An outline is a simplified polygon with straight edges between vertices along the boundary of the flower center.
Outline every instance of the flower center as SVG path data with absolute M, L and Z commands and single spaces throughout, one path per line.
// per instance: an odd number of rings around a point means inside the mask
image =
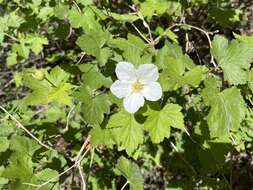
M 144 85 L 143 84 L 138 81 L 140 80 L 135 81 L 132 85 L 132 90 L 135 92 L 139 92 L 143 89 Z

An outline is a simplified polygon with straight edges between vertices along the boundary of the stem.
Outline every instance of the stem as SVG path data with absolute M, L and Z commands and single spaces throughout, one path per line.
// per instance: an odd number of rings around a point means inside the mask
M 89 170 L 87 176 L 87 181 L 89 181 L 90 172 L 93 162 L 95 150 L 95 148 L 92 148 L 91 153 L 91 158 L 89 166 Z
M 15 37 L 12 36 L 7 33 L 4 32 L 4 35 L 8 36 L 8 37 L 17 42 L 19 42 L 19 40 Z
M 38 185 L 38 187 L 34 190 L 38 190 L 49 183 L 53 181 L 59 177 L 63 175 L 72 169 L 80 165 L 80 163 L 84 157 L 87 153 L 89 150 L 90 152 L 90 146 L 84 153 L 80 159 L 80 155 L 78 159 L 78 156 L 77 159 L 75 163 L 69 168 L 58 175 L 41 184 L 42 185 Z M 79 153 L 83 150 L 81 149 L 80 149 Z
M 83 144 L 80 150 L 79 151 L 79 152 L 75 159 L 75 162 L 78 162 L 79 161 L 81 156 L 83 152 L 83 151 L 88 144 L 90 139 L 90 137 L 89 135 Z
M 164 33 L 168 30 L 169 30 L 177 26 L 185 26 L 199 31 L 203 33 L 207 38 L 209 45 L 210 49 L 212 49 L 212 44 L 209 34 L 210 33 L 198 27 L 187 24 L 175 24 L 166 29 L 166 31 Z M 214 60 L 214 58 L 211 54 L 211 59 L 210 61 L 213 65 L 216 69 L 217 67 L 217 66 Z M 157 42 L 158 44 L 158 42 L 161 38 L 163 35 L 162 35 L 158 37 L 154 40 L 155 45 Z
M 34 190 L 38 190 L 49 183 L 52 182 L 59 177 L 63 175 L 75 167 L 76 167 L 76 164 L 73 164 L 72 166 L 58 175 L 52 178 L 40 185 L 38 185 L 38 187 Z
M 76 0 L 73 0 L 73 3 L 76 7 L 80 14 L 82 14 L 82 12 L 80 8 L 76 2 L 74 1 Z
M 86 190 L 86 184 L 85 179 L 83 173 L 82 167 L 79 163 L 78 168 L 82 183 L 82 187 L 81 190 Z
M 62 132 L 64 133 L 68 131 L 69 127 L 69 122 L 71 114 L 75 107 L 75 105 L 73 105 L 70 110 L 67 116 L 66 125 Z
M 123 190 L 129 182 L 127 180 L 126 183 L 122 186 L 121 190 Z
M 44 148 L 51 150 L 55 150 L 53 149 L 47 145 L 42 142 L 36 137 L 28 130 L 12 115 L 3 107 L 0 105 L 0 109 L 4 111 L 13 121 L 17 123 L 18 127 L 19 127 L 24 130 L 27 134 L 40 144 L 41 146 L 46 147 Z
M 134 28 L 146 42 L 149 44 L 151 43 L 140 31 L 133 23 L 132 25 Z

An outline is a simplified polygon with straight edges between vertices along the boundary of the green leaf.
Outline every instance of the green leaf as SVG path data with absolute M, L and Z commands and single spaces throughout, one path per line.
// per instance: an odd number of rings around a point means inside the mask
M 68 13 L 68 17 L 71 27 L 76 28 L 77 28 L 81 27 L 82 21 L 82 19 L 81 19 L 83 15 L 82 15 L 77 11 L 79 10 L 72 8 L 74 9 L 69 10 Z
M 166 30 L 164 34 L 162 35 L 165 35 L 171 40 L 176 43 L 178 43 L 178 37 L 175 33 L 170 30 Z
M 143 143 L 143 134 L 142 127 L 143 125 L 137 122 L 134 116 L 134 115 L 128 113 L 124 111 L 121 111 L 111 116 L 107 126 L 107 129 L 111 129 L 111 131 L 113 139 L 118 146 L 118 150 L 125 149 L 128 154 L 130 155 L 135 151 L 139 144 Z
M 196 67 L 189 71 L 185 73 L 182 79 L 183 80 L 182 82 L 183 84 L 187 84 L 194 87 L 197 87 L 201 81 L 205 79 L 206 75 L 206 74 L 208 71 L 208 69 L 204 66 L 196 66 Z
M 124 177 L 125 177 L 129 184 L 131 190 L 139 190 L 144 189 L 144 180 L 142 176 L 141 172 L 137 164 L 134 163 L 130 161 L 124 157 L 120 157 L 117 163 L 117 168 Z
M 217 85 L 214 80 L 210 80 L 213 82 L 205 82 L 206 89 L 203 90 L 202 95 L 204 99 L 206 105 L 211 106 L 210 112 L 207 117 L 207 121 L 209 128 L 211 137 L 220 137 L 224 135 L 229 135 L 231 129 L 236 130 L 239 128 L 241 123 L 245 116 L 244 111 L 244 102 L 239 89 L 235 88 L 229 88 L 221 92 L 219 92 Z
M 92 125 L 100 124 L 103 120 L 104 118 L 104 114 L 109 113 L 110 109 L 110 102 L 107 95 L 102 93 L 98 94 L 94 94 L 92 90 L 88 87 L 82 87 L 79 92 L 75 93 L 76 98 L 80 100 L 82 103 L 82 112 L 84 120 L 88 123 Z
M 36 184 L 41 184 L 49 180 L 50 180 L 58 175 L 58 172 L 49 168 L 47 168 L 35 174 L 33 178 L 30 180 L 36 182 Z M 46 185 L 41 188 L 42 190 L 46 190 L 50 189 L 55 190 L 59 189 L 57 181 L 60 179 L 56 178 L 50 183 Z
M 100 43 L 95 36 L 91 35 L 82 35 L 82 36 L 78 38 L 76 44 L 77 42 L 77 44 L 85 53 L 90 54 L 98 58 L 100 57 L 100 48 L 104 45 Z
M 43 45 L 47 45 L 48 43 L 48 42 L 47 38 L 43 37 L 36 36 L 32 38 L 32 43 L 30 45 L 31 50 L 36 54 L 38 55 L 43 49 Z
M 48 93 L 47 98 L 47 102 L 50 102 L 55 101 L 59 103 L 59 104 L 70 105 L 72 101 L 72 97 L 68 95 L 69 90 L 73 88 L 74 86 L 72 84 L 68 83 L 64 83 L 58 86 L 59 87 L 54 88 Z
M 8 66 L 11 66 L 17 64 L 17 53 L 15 52 L 10 52 L 8 55 L 8 56 L 6 61 Z
M 62 19 L 66 18 L 68 14 L 68 11 L 69 9 L 67 5 L 64 5 L 60 3 L 58 5 L 54 7 L 54 13 L 57 18 Z
M 1 124 L 0 125 L 0 137 L 7 137 L 11 134 L 14 133 L 14 129 L 12 125 L 11 124 L 3 123 Z
M 204 66 L 196 66 L 188 56 L 183 54 L 181 48 L 177 45 L 168 43 L 163 49 L 158 52 L 157 59 L 157 63 L 159 67 L 163 69 L 162 73 L 160 75 L 160 80 L 162 87 L 164 91 L 168 91 L 175 90 L 185 85 L 188 85 L 194 87 L 198 87 L 201 81 L 205 79 L 208 69 Z
M 110 15 L 111 16 L 116 20 L 124 22 L 133 22 L 139 19 L 139 17 L 135 15 L 125 14 L 119 14 L 111 12 Z
M 34 53 L 38 55 L 43 49 L 43 45 L 47 45 L 48 43 L 48 41 L 46 37 L 43 37 L 36 34 L 30 34 L 26 36 L 21 38 L 20 41 L 21 44 L 25 44 L 27 48 L 31 49 Z M 21 53 L 20 55 L 22 56 Z
M 33 176 L 33 164 L 31 160 L 31 157 L 29 156 L 22 155 L 22 153 L 20 152 L 18 153 L 13 153 L 10 159 L 10 164 L 7 166 L 2 175 L 4 177 L 13 180 L 19 180 L 22 182 L 28 182 L 28 184 Z
M 26 45 L 25 42 L 23 42 L 19 44 L 15 43 L 12 45 L 12 53 L 15 53 L 21 57 L 25 59 L 27 59 L 29 57 L 30 49 L 29 51 L 29 46 Z
M 12 136 L 10 143 L 10 149 L 17 152 L 22 154 L 23 155 L 27 155 L 32 156 L 36 150 L 38 150 L 40 147 L 37 143 L 33 141 L 33 140 L 26 137 L 20 136 Z
M 100 145 L 105 145 L 109 146 L 115 144 L 112 137 L 111 130 L 109 129 L 103 129 L 99 126 L 94 126 L 96 127 L 93 127 L 89 133 L 91 137 L 91 144 L 95 146 Z
M 1 177 L 0 177 L 0 188 L 4 189 L 3 188 L 2 184 L 3 185 L 8 184 L 9 180 L 7 178 Z M 4 166 L 0 166 L 0 176 L 2 176 L 3 173 L 5 169 Z
M 10 142 L 7 137 L 0 137 L 0 152 L 5 152 L 9 147 Z
M 249 88 L 253 94 L 253 70 L 251 69 L 248 74 L 248 84 Z
M 130 62 L 136 66 L 141 65 L 139 64 L 147 63 L 145 59 L 147 57 L 143 57 L 141 56 L 148 55 L 152 56 L 146 52 L 148 45 L 145 44 L 140 38 L 129 33 L 128 35 L 128 39 L 120 38 L 113 39 L 109 41 L 109 45 L 114 48 L 117 49 L 121 49 L 119 50 L 123 51 L 123 56 L 125 59 L 125 60 Z
M 93 34 L 89 35 L 90 34 L 83 35 L 77 39 L 77 45 L 86 53 L 92 55 L 97 58 L 97 59 L 101 66 L 104 66 L 108 59 L 111 55 L 111 52 L 109 48 L 102 48 L 105 43 L 109 37 L 107 34 L 108 33 L 102 33 L 94 32 Z
M 112 81 L 109 77 L 105 77 L 98 69 L 97 66 L 89 64 L 82 64 L 84 65 L 80 65 L 79 67 L 82 72 L 84 72 L 82 76 L 84 83 L 92 89 L 97 89 L 103 86 L 109 88 L 112 83 Z M 96 80 L 93 79 L 96 78 Z
M 54 14 L 54 9 L 51 7 L 42 7 L 40 10 L 39 14 L 36 16 L 44 21 Z
M 29 105 L 33 105 L 46 104 L 48 103 L 47 99 L 48 93 L 52 90 L 52 86 L 51 85 L 48 81 L 44 80 L 40 81 L 36 80 L 34 80 L 34 78 L 30 76 L 25 76 L 23 79 L 23 84 L 32 90 L 32 93 L 27 96 L 23 99 L 23 104 L 24 106 Z
M 88 5 L 92 5 L 93 4 L 93 0 L 79 0 L 80 3 L 86 6 Z
M 165 137 L 169 138 L 170 134 L 170 128 L 173 127 L 180 129 L 184 129 L 184 125 L 183 114 L 181 113 L 181 109 L 182 109 L 179 105 L 175 104 L 168 104 L 161 110 L 156 110 L 148 109 L 148 113 L 144 114 L 148 116 L 144 124 L 144 126 L 148 131 L 150 136 L 153 143 L 160 143 Z
M 93 8 L 90 7 L 92 6 L 88 6 L 83 9 L 83 13 L 80 13 L 78 9 L 72 8 L 68 13 L 68 18 L 70 23 L 72 27 L 77 28 L 82 27 L 84 30 L 86 34 L 90 34 L 91 35 L 94 33 L 99 33 L 103 32 L 102 28 L 98 21 L 97 21 L 95 13 L 93 12 Z
M 143 2 L 140 4 L 140 11 L 144 17 L 151 17 L 156 13 L 160 15 L 167 13 L 170 15 L 174 14 L 179 15 L 181 11 L 181 6 L 180 2 L 176 1 L 158 0 L 147 0 Z
M 237 22 L 241 20 L 242 12 L 243 11 L 239 9 L 223 8 L 218 7 L 214 6 L 216 7 L 210 7 L 209 12 L 209 16 L 213 18 L 215 21 L 224 26 L 228 26 L 230 23 L 230 26 L 233 22 Z
M 177 44 L 167 42 L 161 49 L 157 52 L 156 61 L 157 66 L 161 69 L 166 69 L 175 59 L 181 62 L 182 67 L 186 67 L 187 69 L 191 69 L 195 67 L 196 66 L 193 62 L 189 57 L 188 55 L 184 54 L 180 46 Z
M 24 73 L 23 80 L 23 84 L 28 87 L 32 90 L 32 93 L 28 96 L 23 99 L 24 106 L 28 105 L 32 105 L 47 104 L 51 102 L 58 102 L 59 104 L 66 105 L 70 105 L 72 99 L 69 95 L 70 90 L 75 86 L 71 84 L 66 82 L 70 75 L 58 66 L 56 66 L 56 67 L 52 69 L 50 73 L 45 72 L 45 77 L 38 72 L 39 76 L 35 75 L 37 70 L 28 70 Z
M 18 13 L 15 11 L 14 11 L 9 14 L 5 16 L 6 22 L 7 23 L 3 23 L 8 27 L 12 27 L 17 28 L 24 22 L 24 18 L 23 18 L 16 14 Z
M 54 86 L 58 86 L 63 83 L 67 81 L 69 77 L 69 74 L 62 69 L 61 67 L 57 66 L 55 67 L 54 67 L 51 71 L 46 77 Z
M 245 43 L 246 43 L 250 46 L 253 47 L 253 36 L 241 35 L 236 34 L 234 33 L 235 38 L 239 41 Z
M 247 81 L 247 71 L 250 67 L 250 64 L 252 60 L 253 56 L 253 50 L 252 46 L 251 46 L 246 43 L 241 42 L 237 40 L 233 40 L 230 44 L 228 44 L 228 40 L 222 36 L 216 35 L 212 43 L 213 47 L 211 51 L 212 54 L 215 58 L 218 63 L 218 64 L 222 69 L 224 73 L 224 78 L 231 84 L 236 85 L 241 84 L 245 84 Z

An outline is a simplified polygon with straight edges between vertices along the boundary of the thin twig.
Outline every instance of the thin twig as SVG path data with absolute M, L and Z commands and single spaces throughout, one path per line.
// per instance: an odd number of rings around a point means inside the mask
M 91 144 L 87 145 L 87 148 L 83 155 L 81 156 L 80 157 L 78 162 L 81 162 L 85 156 L 87 152 L 91 150 L 92 146 L 90 145 Z
M 86 190 L 86 184 L 82 169 L 82 167 L 79 163 L 78 167 L 79 173 L 81 178 L 82 184 L 81 190 Z
M 251 105 L 252 107 L 253 105 L 253 103 L 250 97 L 248 95 L 247 97 L 247 101 L 248 99 Z
M 62 172 L 58 175 L 41 184 L 42 185 L 38 185 L 38 187 L 34 190 L 38 190 L 49 183 L 54 181 L 55 180 L 69 171 L 75 167 L 76 167 L 76 164 L 73 164 L 71 167 L 66 170 Z
M 19 40 L 17 38 L 12 36 L 7 33 L 4 32 L 3 34 L 7 36 L 13 40 L 17 42 L 19 42 Z
M 90 136 L 88 136 L 80 149 L 78 154 L 75 158 L 75 160 L 74 158 L 75 162 L 79 161 L 82 154 L 86 146 L 89 144 Z
M 6 88 L 15 81 L 13 80 L 15 79 L 11 79 L 11 80 L 7 82 L 4 86 L 4 88 Z
M 89 170 L 87 174 L 87 181 L 89 181 L 89 178 L 91 169 L 93 162 L 95 150 L 95 148 L 92 148 L 91 153 L 91 158 L 89 166 Z
M 191 25 L 187 24 L 183 24 L 183 23 L 181 24 L 175 24 L 171 26 L 165 30 L 164 35 L 166 32 L 166 31 L 170 30 L 175 27 L 178 26 L 185 26 L 199 31 L 203 33 L 207 38 L 209 45 L 210 49 L 214 48 L 212 46 L 212 44 L 209 34 L 213 34 L 210 32 L 208 32 L 198 27 Z M 217 67 L 217 65 L 214 60 L 214 58 L 211 54 L 211 61 L 210 61 L 213 65 L 216 69 Z M 157 37 L 154 41 L 155 44 L 157 44 L 163 35 L 161 35 Z
M 129 182 L 127 180 L 126 183 L 122 186 L 121 190 L 123 190 Z
M 149 44 L 151 43 L 140 31 L 133 23 L 131 24 L 134 28 L 145 41 Z
M 24 182 L 24 183 L 21 184 L 26 185 L 34 187 L 38 187 L 40 185 L 29 183 Z
M 69 122 L 71 114 L 75 107 L 75 105 L 73 105 L 70 110 L 67 116 L 66 124 L 65 128 L 61 131 L 64 133 L 68 131 L 69 127 Z
M 76 2 L 74 1 L 76 0 L 73 0 L 74 5 L 75 5 L 79 12 L 80 13 L 82 14 L 82 12 L 80 8 Z
M 34 190 L 38 190 L 49 183 L 54 181 L 56 179 L 63 175 L 72 169 L 78 166 L 86 154 L 90 151 L 91 147 L 91 146 L 87 148 L 87 149 L 84 153 L 80 159 L 80 157 L 76 159 L 79 159 L 77 160 L 76 161 L 72 166 L 56 176 L 41 184 L 37 186 L 38 187 Z M 78 152 L 81 152 L 81 148 L 80 151 Z
M 55 150 L 53 149 L 47 145 L 42 142 L 36 137 L 28 130 L 12 115 L 3 107 L 0 105 L 0 109 L 4 111 L 11 119 L 17 123 L 18 127 L 19 127 L 24 130 L 27 134 L 40 144 L 41 146 L 46 147 L 44 148 L 51 150 Z
M 144 27 L 148 29 L 148 32 L 150 40 L 149 40 L 152 46 L 156 45 L 155 44 L 155 42 L 152 36 L 151 30 L 148 23 L 146 22 L 142 14 L 140 13 L 138 13 L 139 18 L 142 20 Z
M 229 130 L 228 133 L 233 143 L 233 145 L 236 145 L 236 141 L 235 140 Z
M 80 53 L 82 54 L 77 63 L 75 64 L 78 64 L 82 61 L 83 57 L 87 54 L 83 52 L 84 53 Z

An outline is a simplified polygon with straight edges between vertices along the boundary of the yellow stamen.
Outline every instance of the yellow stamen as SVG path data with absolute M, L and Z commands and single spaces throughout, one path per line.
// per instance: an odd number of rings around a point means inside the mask
M 144 85 L 137 80 L 138 81 L 135 81 L 132 85 L 132 90 L 135 92 L 139 92 L 143 89 Z

